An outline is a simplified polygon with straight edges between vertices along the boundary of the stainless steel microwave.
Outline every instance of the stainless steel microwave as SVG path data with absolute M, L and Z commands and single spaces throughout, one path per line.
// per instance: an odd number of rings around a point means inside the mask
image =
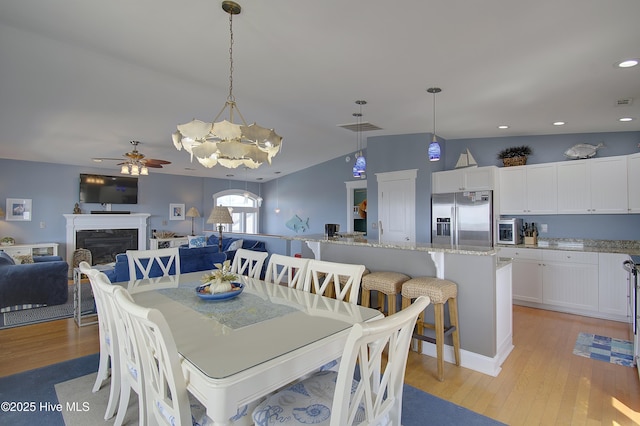
M 522 219 L 516 218 L 509 219 L 499 219 L 497 222 L 497 244 L 505 244 L 516 245 L 522 243 L 522 237 L 521 233 L 522 227 Z

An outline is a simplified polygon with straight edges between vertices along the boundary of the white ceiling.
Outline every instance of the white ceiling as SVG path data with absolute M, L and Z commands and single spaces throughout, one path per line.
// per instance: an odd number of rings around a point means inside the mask
M 616 69 L 613 64 L 622 59 L 640 57 L 640 2 L 636 0 L 504 0 L 394 1 L 368 0 L 241 0 L 242 13 L 234 18 L 234 95 L 245 120 L 273 128 L 284 137 L 282 152 L 269 164 L 248 172 L 217 167 L 209 169 L 189 161 L 187 152 L 175 150 L 170 137 L 176 125 L 197 118 L 208 122 L 216 116 L 227 98 L 229 81 L 229 17 L 221 8 L 221 1 L 201 0 L 56 0 L 0 0 L 0 157 L 94 167 L 91 157 L 118 157 L 130 150 L 129 140 L 140 140 L 142 153 L 174 163 L 157 172 L 223 178 L 232 172 L 236 179 L 275 178 L 275 172 L 289 173 L 355 151 L 357 134 L 336 126 L 355 122 L 356 99 L 364 99 L 363 120 L 383 128 L 363 136 L 432 132 L 433 97 L 425 89 L 436 85 L 443 90 L 437 97 L 437 134 L 446 139 L 566 133 L 640 131 L 640 68 Z M 615 106 L 618 99 L 635 98 L 632 106 Z M 629 124 L 616 121 L 622 115 L 637 119 Z M 97 166 L 119 170 L 114 161 Z M 556 119 L 568 122 L 562 127 L 551 126 Z M 507 130 L 497 130 L 499 123 L 512 126 Z

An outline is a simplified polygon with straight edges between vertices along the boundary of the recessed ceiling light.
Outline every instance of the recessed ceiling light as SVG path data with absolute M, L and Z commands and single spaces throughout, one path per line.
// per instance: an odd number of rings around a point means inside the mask
M 633 59 L 629 59 L 621 61 L 616 63 L 615 66 L 619 68 L 628 68 L 632 67 L 637 66 L 640 61 L 640 60 L 635 58 Z
M 97 163 L 101 163 L 103 160 L 100 158 L 92 158 L 92 161 Z
M 635 120 L 631 117 L 624 117 L 622 118 L 621 118 L 617 121 L 624 122 L 629 122 Z
M 497 128 L 500 129 L 507 129 L 510 127 L 507 125 L 498 125 Z
M 566 122 L 562 121 L 557 121 L 552 124 L 555 126 L 561 126 L 566 124 Z

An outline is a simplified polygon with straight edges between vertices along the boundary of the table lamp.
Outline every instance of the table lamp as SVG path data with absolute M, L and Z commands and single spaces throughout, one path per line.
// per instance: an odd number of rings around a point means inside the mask
M 191 218 L 192 226 L 192 230 L 191 235 L 193 236 L 195 235 L 194 230 L 194 218 L 199 217 L 201 216 L 197 208 L 195 207 L 191 207 L 187 212 L 185 216 Z
M 232 224 L 233 220 L 228 208 L 220 205 L 221 206 L 214 206 L 213 210 L 207 220 L 207 224 L 208 223 L 218 224 L 219 238 L 219 252 L 222 252 L 222 232 L 223 224 Z

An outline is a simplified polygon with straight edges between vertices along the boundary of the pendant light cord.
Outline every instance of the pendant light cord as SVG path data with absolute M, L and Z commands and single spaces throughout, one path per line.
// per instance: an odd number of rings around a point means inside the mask
M 228 101 L 235 102 L 235 99 L 233 95 L 233 69 L 234 71 L 233 62 L 233 46 L 234 42 L 233 33 L 232 23 L 233 19 L 233 13 L 229 13 L 229 19 L 230 37 L 229 56 L 230 60 L 229 79 L 229 85 L 230 83 L 229 90 Z

